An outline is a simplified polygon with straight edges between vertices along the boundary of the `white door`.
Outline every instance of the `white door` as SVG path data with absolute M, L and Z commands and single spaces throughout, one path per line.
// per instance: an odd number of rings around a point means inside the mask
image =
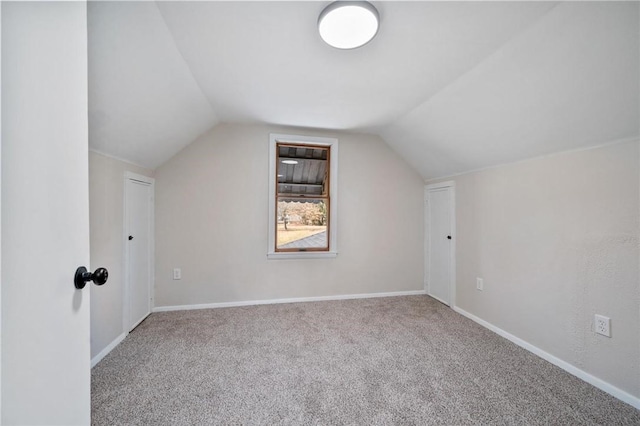
M 90 423 L 90 293 L 88 288 L 77 290 L 72 282 L 77 266 L 90 267 L 89 260 L 87 33 L 86 2 L 2 2 L 2 278 L 2 424 L 55 424 L 74 425 Z
M 452 283 L 454 246 L 453 245 L 453 186 L 432 186 L 427 188 L 426 194 L 427 236 L 427 268 L 428 272 L 427 285 L 427 291 L 429 295 L 446 304 L 451 306 L 452 298 Z
M 143 176 L 133 176 L 129 174 L 125 181 L 125 213 L 127 222 L 125 239 L 127 264 L 126 265 L 128 318 L 125 318 L 127 329 L 129 332 L 151 313 L 152 264 L 153 208 L 153 180 Z

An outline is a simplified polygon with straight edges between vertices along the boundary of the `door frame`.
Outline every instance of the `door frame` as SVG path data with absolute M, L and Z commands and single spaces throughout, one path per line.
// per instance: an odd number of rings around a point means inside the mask
M 0 423 L 2 418 L 2 354 L 2 301 L 1 297 L 2 291 L 2 261 L 1 248 L 2 244 L 0 243 Z M 2 236 L 1 199 L 2 201 L 1 192 L 2 187 L 1 182 L 2 169 L 1 167 L 2 137 L 2 110 L 1 106 L 2 92 L 1 83 L 0 86 L 0 242 L 2 241 Z M 2 2 L 0 2 L 0 83 L 2 79 L 1 77 L 2 61 L 1 47 L 2 43 Z
M 431 226 L 429 205 L 430 201 L 430 191 L 440 189 L 449 189 L 451 194 L 450 201 L 450 218 L 451 230 L 450 259 L 450 275 L 449 296 L 450 298 L 448 306 L 452 308 L 456 306 L 455 300 L 456 290 L 456 214 L 455 191 L 455 181 L 445 181 L 437 183 L 425 185 L 424 191 L 425 237 L 424 244 L 425 254 L 424 289 L 427 295 L 431 295 L 429 290 L 430 282 L 430 262 L 431 258 L 430 247 L 430 226 Z M 443 300 L 436 299 L 444 303 Z
M 155 304 L 155 294 L 154 290 L 155 276 L 155 183 L 155 179 L 150 177 L 127 171 L 124 174 L 124 197 L 123 204 L 124 208 L 123 225 L 123 297 L 123 330 L 125 334 L 129 334 L 131 330 L 137 326 L 142 320 L 136 324 L 130 327 L 130 312 L 129 251 L 128 237 L 130 234 L 128 216 L 129 212 L 128 199 L 128 186 L 129 180 L 148 185 L 151 189 L 150 206 L 150 211 L 149 236 L 150 240 L 149 257 L 149 293 L 150 297 L 149 308 L 151 314 Z

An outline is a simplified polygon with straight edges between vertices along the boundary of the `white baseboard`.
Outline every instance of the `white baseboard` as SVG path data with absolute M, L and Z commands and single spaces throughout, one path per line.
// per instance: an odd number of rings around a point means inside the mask
M 457 312 L 523 348 L 553 364 L 573 375 L 613 396 L 618 399 L 640 410 L 640 399 L 614 386 L 609 383 L 590 374 L 561 359 L 556 357 L 533 345 L 466 311 L 454 305 L 453 309 Z
M 95 357 L 91 359 L 91 369 L 96 365 L 107 355 L 120 343 L 124 340 L 128 333 L 123 333 L 115 339 L 106 347 L 99 353 Z
M 358 299 L 384 297 L 406 296 L 417 295 L 424 295 L 427 293 L 423 290 L 417 290 L 413 291 L 407 291 L 375 293 L 339 295 L 293 298 L 258 300 L 201 304 L 153 307 L 152 312 L 160 312 L 186 310 L 221 308 L 246 306 L 274 304 L 324 301 Z

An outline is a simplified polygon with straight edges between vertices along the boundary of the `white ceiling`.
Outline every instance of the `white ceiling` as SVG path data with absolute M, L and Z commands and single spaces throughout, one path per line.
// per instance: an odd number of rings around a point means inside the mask
M 182 58 L 154 2 L 90 2 L 88 7 L 89 83 L 89 141 L 92 149 L 147 167 L 156 168 L 218 122 L 217 114 L 200 89 L 189 68 Z
M 640 115 L 639 20 L 638 3 L 564 3 L 515 37 L 473 69 L 393 123 L 378 129 L 384 139 L 426 178 L 439 177 L 565 150 L 600 144 L 639 135 Z
M 325 45 L 317 34 L 316 19 L 328 2 L 134 2 L 112 3 L 90 2 L 89 11 L 90 145 L 95 149 L 154 169 L 218 122 L 257 122 L 316 128 L 359 130 L 378 133 L 426 178 L 443 176 L 553 152 L 635 136 L 640 133 L 639 3 L 587 2 L 556 3 L 542 2 L 374 2 L 381 15 L 381 28 L 374 41 L 359 49 L 344 52 Z

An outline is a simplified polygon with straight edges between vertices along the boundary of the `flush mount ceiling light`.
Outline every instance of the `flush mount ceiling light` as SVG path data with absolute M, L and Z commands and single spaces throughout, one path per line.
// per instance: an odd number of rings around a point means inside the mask
M 319 33 L 324 41 L 331 46 L 340 49 L 353 49 L 362 46 L 370 41 L 377 33 L 379 25 L 379 14 L 375 7 L 371 4 L 365 1 L 335 1 L 327 6 L 322 12 L 319 17 L 318 22 Z
M 292 165 L 298 164 L 298 161 L 294 160 L 281 160 L 281 162 L 285 164 Z

